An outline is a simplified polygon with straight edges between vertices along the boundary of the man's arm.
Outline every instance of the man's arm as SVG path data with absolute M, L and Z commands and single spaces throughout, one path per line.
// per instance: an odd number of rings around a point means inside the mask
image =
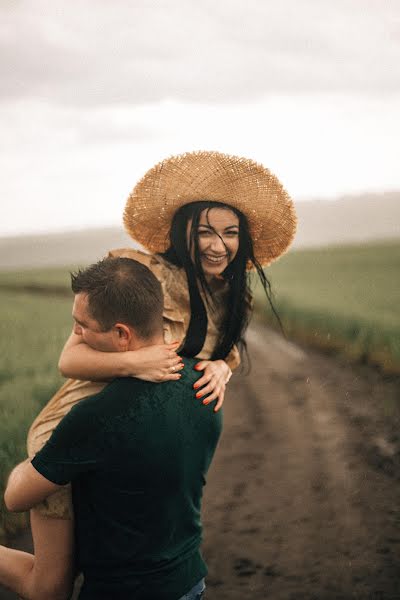
M 30 509 L 65 485 L 81 475 L 97 469 L 107 451 L 106 447 L 100 448 L 98 442 L 99 431 L 102 425 L 98 420 L 97 415 L 93 408 L 97 403 L 103 394 L 104 390 L 90 398 L 75 405 L 61 420 L 44 446 L 31 461 L 27 460 L 16 467 L 10 475 L 4 498 L 7 508 L 12 511 L 18 512 Z
M 50 495 L 58 490 L 61 486 L 47 479 L 34 468 L 29 459 L 16 466 L 10 474 L 5 493 L 4 499 L 7 509 L 14 512 L 19 512 L 28 510 L 36 505 Z

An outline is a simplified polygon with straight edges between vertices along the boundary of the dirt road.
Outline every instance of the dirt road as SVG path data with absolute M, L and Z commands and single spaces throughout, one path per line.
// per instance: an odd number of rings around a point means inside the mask
M 399 455 L 398 411 L 388 415 L 400 388 L 398 384 L 385 382 L 374 372 L 347 367 L 330 358 L 306 352 L 260 326 L 251 330 L 248 338 L 253 365 L 251 376 L 236 378 L 232 383 L 229 399 L 226 403 L 224 436 L 209 479 L 205 502 L 205 554 L 209 567 L 209 598 L 219 600 L 270 599 L 277 600 L 400 599 L 400 504 Z
M 208 479 L 204 501 L 205 557 L 209 567 L 207 600 L 400 600 L 400 594 L 400 381 L 386 380 L 370 369 L 347 366 L 333 358 L 302 350 L 260 325 L 254 324 L 248 336 L 252 365 L 251 376 L 235 375 L 230 384 L 229 396 L 225 402 L 224 433 Z M 0 594 L 0 599 L 13 597 Z

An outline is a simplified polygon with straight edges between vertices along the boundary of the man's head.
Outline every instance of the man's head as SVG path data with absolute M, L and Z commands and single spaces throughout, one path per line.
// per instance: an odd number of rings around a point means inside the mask
M 125 351 L 162 341 L 162 322 L 163 300 L 161 285 L 148 268 L 135 260 L 124 258 L 107 258 L 71 275 L 71 286 L 75 296 L 73 315 L 75 323 L 74 332 L 82 337 L 89 346 L 102 351 Z

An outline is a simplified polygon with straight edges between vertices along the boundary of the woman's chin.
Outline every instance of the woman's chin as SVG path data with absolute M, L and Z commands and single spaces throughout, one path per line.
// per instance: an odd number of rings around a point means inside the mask
M 204 275 L 207 277 L 220 277 L 226 268 L 228 263 L 225 260 L 223 263 L 219 264 L 212 264 L 211 265 L 209 261 L 202 261 L 202 266 Z

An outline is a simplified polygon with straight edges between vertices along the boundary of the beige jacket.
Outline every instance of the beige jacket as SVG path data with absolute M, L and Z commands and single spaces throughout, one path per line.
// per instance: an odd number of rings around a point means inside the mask
M 135 259 L 150 268 L 161 284 L 164 296 L 163 324 L 164 328 L 164 339 L 166 343 L 176 341 L 183 342 L 190 320 L 190 305 L 185 270 L 172 265 L 161 257 L 147 254 L 134 249 L 119 249 L 110 251 L 109 256 L 117 256 Z M 79 381 L 70 379 L 63 385 L 39 414 L 31 425 L 28 435 L 27 444 L 28 455 L 31 459 L 43 446 L 59 422 L 76 403 L 86 397 L 96 394 L 104 388 L 106 382 Z M 70 489 L 66 486 L 43 502 L 38 508 L 43 515 L 50 517 L 67 519 L 72 518 L 72 507 Z M 207 334 L 204 345 L 197 357 L 201 359 L 209 359 L 216 344 L 219 333 L 219 328 L 223 318 L 223 302 L 217 302 L 219 308 L 212 312 L 207 308 L 208 322 Z M 238 350 L 235 346 L 225 360 L 233 371 L 240 363 L 240 358 Z M 222 280 L 215 280 L 213 292 L 218 300 L 219 295 L 222 301 L 226 289 L 226 283 Z

